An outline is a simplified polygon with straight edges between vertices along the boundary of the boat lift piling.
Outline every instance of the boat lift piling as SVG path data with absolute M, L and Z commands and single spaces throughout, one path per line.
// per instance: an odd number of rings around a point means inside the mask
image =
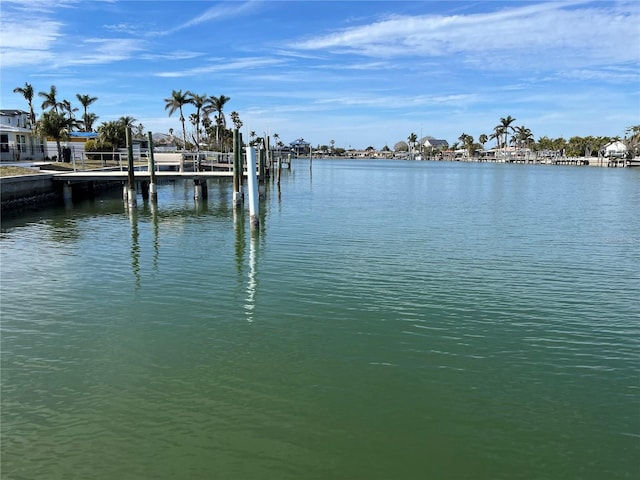
M 150 177 L 149 186 L 149 195 L 152 202 L 157 203 L 157 191 L 155 171 L 155 163 L 153 145 L 153 140 L 152 133 L 150 130 L 148 133 L 149 150 L 148 169 Z
M 264 200 L 266 197 L 266 185 L 265 181 L 266 173 L 266 159 L 265 142 L 261 142 L 261 147 L 259 151 L 258 164 L 258 196 L 259 200 Z
M 233 132 L 233 205 L 237 207 L 241 206 L 243 202 L 242 181 L 242 172 L 243 168 L 242 155 L 242 135 L 237 127 Z
M 258 194 L 256 166 L 256 153 L 255 149 L 251 147 L 247 147 L 247 179 L 248 187 L 250 222 L 251 230 L 256 230 L 259 228 L 258 205 L 259 207 L 258 198 Z
M 134 164 L 133 149 L 131 133 L 131 128 L 127 126 L 126 131 L 126 140 L 128 159 L 128 179 L 127 184 L 125 188 L 124 196 L 130 208 L 137 205 L 134 173 Z

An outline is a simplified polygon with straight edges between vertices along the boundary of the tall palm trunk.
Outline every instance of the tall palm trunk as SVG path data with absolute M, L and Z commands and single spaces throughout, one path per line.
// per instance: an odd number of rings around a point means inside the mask
M 180 172 L 184 172 L 184 152 L 186 152 L 186 136 L 185 119 L 183 115 L 183 110 L 181 105 L 179 109 L 180 111 L 180 121 L 182 126 L 183 148 L 183 152 L 180 157 L 180 165 L 179 170 Z

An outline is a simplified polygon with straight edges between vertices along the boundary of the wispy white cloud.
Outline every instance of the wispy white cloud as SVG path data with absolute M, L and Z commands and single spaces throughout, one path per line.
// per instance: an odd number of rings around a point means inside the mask
M 563 71 L 554 76 L 553 80 L 564 79 L 576 81 L 605 81 L 608 83 L 619 83 L 640 82 L 640 73 L 638 69 L 626 68 L 602 68 L 598 69 L 574 69 Z M 640 49 L 640 43 L 638 48 Z
M 59 0 L 55 2 L 51 2 L 50 0 L 2 0 L 3 8 L 3 17 L 7 8 L 11 8 L 15 11 L 24 12 L 31 14 L 44 12 L 49 13 L 54 12 L 58 9 L 74 6 L 83 0 Z
M 477 102 L 480 97 L 476 94 L 470 93 L 466 93 L 450 95 L 395 95 L 375 94 L 375 92 L 371 92 L 366 94 L 356 94 L 345 96 L 320 96 L 312 103 L 321 105 L 326 104 L 334 106 L 355 107 L 368 107 L 382 109 L 391 109 L 395 110 L 428 106 L 449 106 L 470 105 Z
M 60 22 L 44 18 L 32 17 L 29 22 L 19 21 L 20 15 L 3 10 L 2 28 L 0 30 L 0 54 L 3 68 L 28 65 L 50 60 L 52 56 L 50 50 L 57 40 L 62 37 L 62 32 L 64 25 Z
M 182 50 L 178 50 L 174 51 L 157 53 L 144 53 L 139 55 L 138 58 L 142 60 L 158 61 L 163 61 L 188 60 L 193 59 L 201 57 L 205 55 L 203 52 L 199 52 Z
M 160 72 L 156 73 L 155 76 L 160 77 L 171 78 L 197 76 L 216 72 L 229 71 L 249 70 L 264 67 L 273 67 L 284 64 L 284 60 L 275 58 L 250 57 L 231 61 L 221 58 L 210 61 L 210 64 L 188 69 Z
M 171 34 L 194 26 L 213 21 L 218 20 L 231 18 L 239 15 L 243 15 L 249 12 L 254 12 L 261 2 L 250 0 L 245 2 L 220 2 L 206 10 L 205 12 L 192 19 L 162 33 Z
M 82 64 L 86 65 L 95 64 L 106 64 L 125 60 L 130 58 L 137 52 L 143 50 L 142 42 L 138 39 L 116 38 L 90 38 L 83 41 L 85 46 L 81 52 L 62 61 L 60 65 L 77 65 Z
M 446 57 L 461 56 L 465 61 L 474 65 L 495 68 L 507 66 L 524 65 L 567 64 L 578 67 L 609 62 L 636 62 L 640 60 L 637 46 L 640 38 L 640 3 L 618 3 L 591 5 L 576 1 L 563 3 L 547 2 L 511 8 L 482 14 L 452 15 L 395 16 L 369 24 L 344 29 L 290 44 L 289 48 L 307 51 L 327 51 L 335 53 L 356 54 L 377 58 L 400 57 Z
M 70 42 L 67 25 L 60 21 L 52 19 L 48 14 L 52 2 L 35 2 L 10 1 L 10 5 L 5 5 L 3 0 L 2 25 L 0 32 L 0 52 L 3 68 L 28 66 L 62 68 L 70 65 L 89 64 L 105 64 L 130 58 L 133 53 L 141 51 L 145 42 L 138 39 L 114 38 L 90 38 L 77 42 Z M 25 17 L 21 10 L 28 4 L 34 8 L 28 21 L 24 21 Z M 62 1 L 58 7 L 71 7 L 79 3 L 74 1 Z
M 116 24 L 107 24 L 102 27 L 107 31 L 119 33 L 125 33 L 131 35 L 140 35 L 140 25 L 136 23 L 137 24 L 129 23 L 120 23 Z

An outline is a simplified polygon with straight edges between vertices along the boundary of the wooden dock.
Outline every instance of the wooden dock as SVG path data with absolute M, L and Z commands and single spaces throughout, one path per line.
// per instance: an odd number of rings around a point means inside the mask
M 128 177 L 128 171 L 113 171 L 95 170 L 93 171 L 84 171 L 57 173 L 53 174 L 53 181 L 76 183 L 94 181 L 126 181 Z M 180 172 L 174 171 L 157 171 L 155 174 L 156 178 L 168 180 L 183 179 L 199 180 L 213 178 L 233 178 L 233 172 L 221 171 Z M 134 173 L 135 180 L 146 181 L 150 180 L 150 173 L 146 170 L 141 170 Z

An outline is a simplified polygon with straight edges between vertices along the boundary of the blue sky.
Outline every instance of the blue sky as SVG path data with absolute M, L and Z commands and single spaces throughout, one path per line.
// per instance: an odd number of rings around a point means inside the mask
M 238 111 L 246 131 L 277 133 L 287 143 L 301 137 L 315 145 L 328 145 L 332 139 L 337 147 L 380 148 L 407 139 L 410 133 L 456 141 L 461 134 L 490 134 L 502 116 L 513 115 L 516 125 L 530 128 L 535 138 L 598 135 L 623 136 L 627 127 L 640 124 L 640 1 L 593 2 L 405 1 L 146 1 L 2 0 L 0 7 L 0 103 L 2 107 L 27 109 L 25 100 L 12 90 L 28 81 L 38 93 L 56 84 L 59 100 L 67 99 L 77 106 L 76 93 L 99 97 L 89 110 L 99 115 L 97 124 L 126 115 L 135 117 L 149 131 L 180 130 L 178 115 L 168 117 L 163 101 L 179 88 L 201 94 L 230 96 L 224 112 Z M 41 98 L 36 96 L 36 112 L 41 113 Z

